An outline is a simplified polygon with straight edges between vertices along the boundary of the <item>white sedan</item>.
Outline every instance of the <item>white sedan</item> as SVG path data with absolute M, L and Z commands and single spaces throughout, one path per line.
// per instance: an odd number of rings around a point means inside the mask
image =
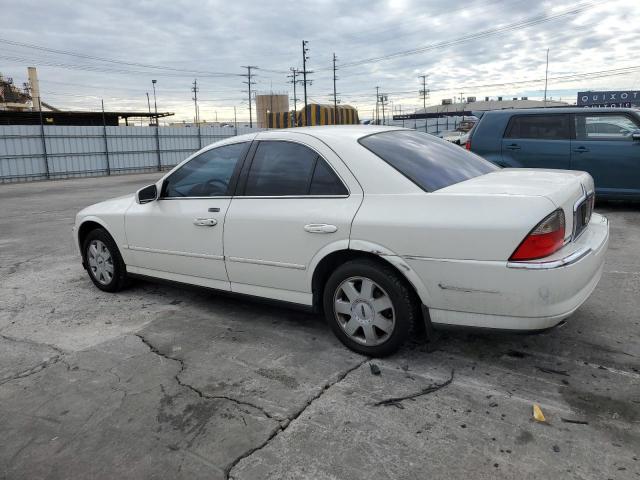
M 323 312 L 336 335 L 348 347 L 365 355 L 388 355 L 402 346 L 414 323 L 426 322 L 427 327 L 463 326 L 520 331 L 542 330 L 558 325 L 588 298 L 601 276 L 609 233 L 607 219 L 593 212 L 594 182 L 586 172 L 524 169 L 500 169 L 476 155 L 433 136 L 411 130 L 376 126 L 332 126 L 270 131 L 230 138 L 209 146 L 190 156 L 159 180 L 134 194 L 94 204 L 78 213 L 73 233 L 91 280 L 101 290 L 113 292 L 123 289 L 129 276 L 146 276 L 308 306 Z

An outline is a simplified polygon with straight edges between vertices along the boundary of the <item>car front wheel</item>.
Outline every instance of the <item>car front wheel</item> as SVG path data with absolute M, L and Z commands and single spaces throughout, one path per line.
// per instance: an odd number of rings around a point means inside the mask
M 115 242 L 109 234 L 104 229 L 95 229 L 88 234 L 83 243 L 83 249 L 84 263 L 91 279 L 96 287 L 104 291 L 111 292 L 115 292 L 120 290 L 125 286 L 126 280 L 126 268 Z
M 341 342 L 354 351 L 369 356 L 384 356 L 395 352 L 405 341 L 418 315 L 418 306 L 409 287 L 393 268 L 367 259 L 348 261 L 336 269 L 327 282 L 324 292 L 323 304 L 326 317 L 332 329 Z

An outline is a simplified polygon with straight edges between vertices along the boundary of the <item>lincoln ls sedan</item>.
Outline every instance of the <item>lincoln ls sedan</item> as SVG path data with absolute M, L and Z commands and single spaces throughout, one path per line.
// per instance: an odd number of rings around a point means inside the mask
M 329 126 L 266 131 L 234 137 L 212 144 L 190 156 L 157 181 L 133 194 L 92 205 L 77 213 L 74 234 L 86 271 L 97 288 L 113 293 L 124 288 L 132 276 L 150 277 L 307 306 L 323 313 L 338 339 L 355 352 L 380 357 L 396 351 L 419 324 L 431 328 L 459 326 L 518 331 L 540 331 L 559 325 L 590 296 L 601 276 L 609 235 L 608 219 L 593 212 L 594 184 L 590 174 L 578 171 L 527 169 L 503 169 L 451 143 L 414 130 L 377 126 Z

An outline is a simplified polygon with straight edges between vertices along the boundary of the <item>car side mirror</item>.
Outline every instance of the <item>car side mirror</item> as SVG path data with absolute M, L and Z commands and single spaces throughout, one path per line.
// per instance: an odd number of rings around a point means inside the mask
M 153 184 L 140 189 L 136 193 L 136 202 L 139 204 L 143 204 L 151 202 L 156 200 L 158 195 L 157 188 L 155 184 Z
M 631 136 L 633 141 L 640 142 L 640 130 L 636 130 L 632 132 Z

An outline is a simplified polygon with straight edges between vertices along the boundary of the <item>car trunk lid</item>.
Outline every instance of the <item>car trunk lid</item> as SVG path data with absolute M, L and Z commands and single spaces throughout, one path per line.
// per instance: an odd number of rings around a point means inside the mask
M 436 193 L 449 194 L 523 196 L 541 196 L 547 198 L 558 208 L 562 208 L 565 215 L 567 237 L 576 238 L 588 223 L 591 214 L 594 186 L 592 177 L 587 172 L 564 170 L 527 169 L 503 169 L 470 179 L 439 190 Z

